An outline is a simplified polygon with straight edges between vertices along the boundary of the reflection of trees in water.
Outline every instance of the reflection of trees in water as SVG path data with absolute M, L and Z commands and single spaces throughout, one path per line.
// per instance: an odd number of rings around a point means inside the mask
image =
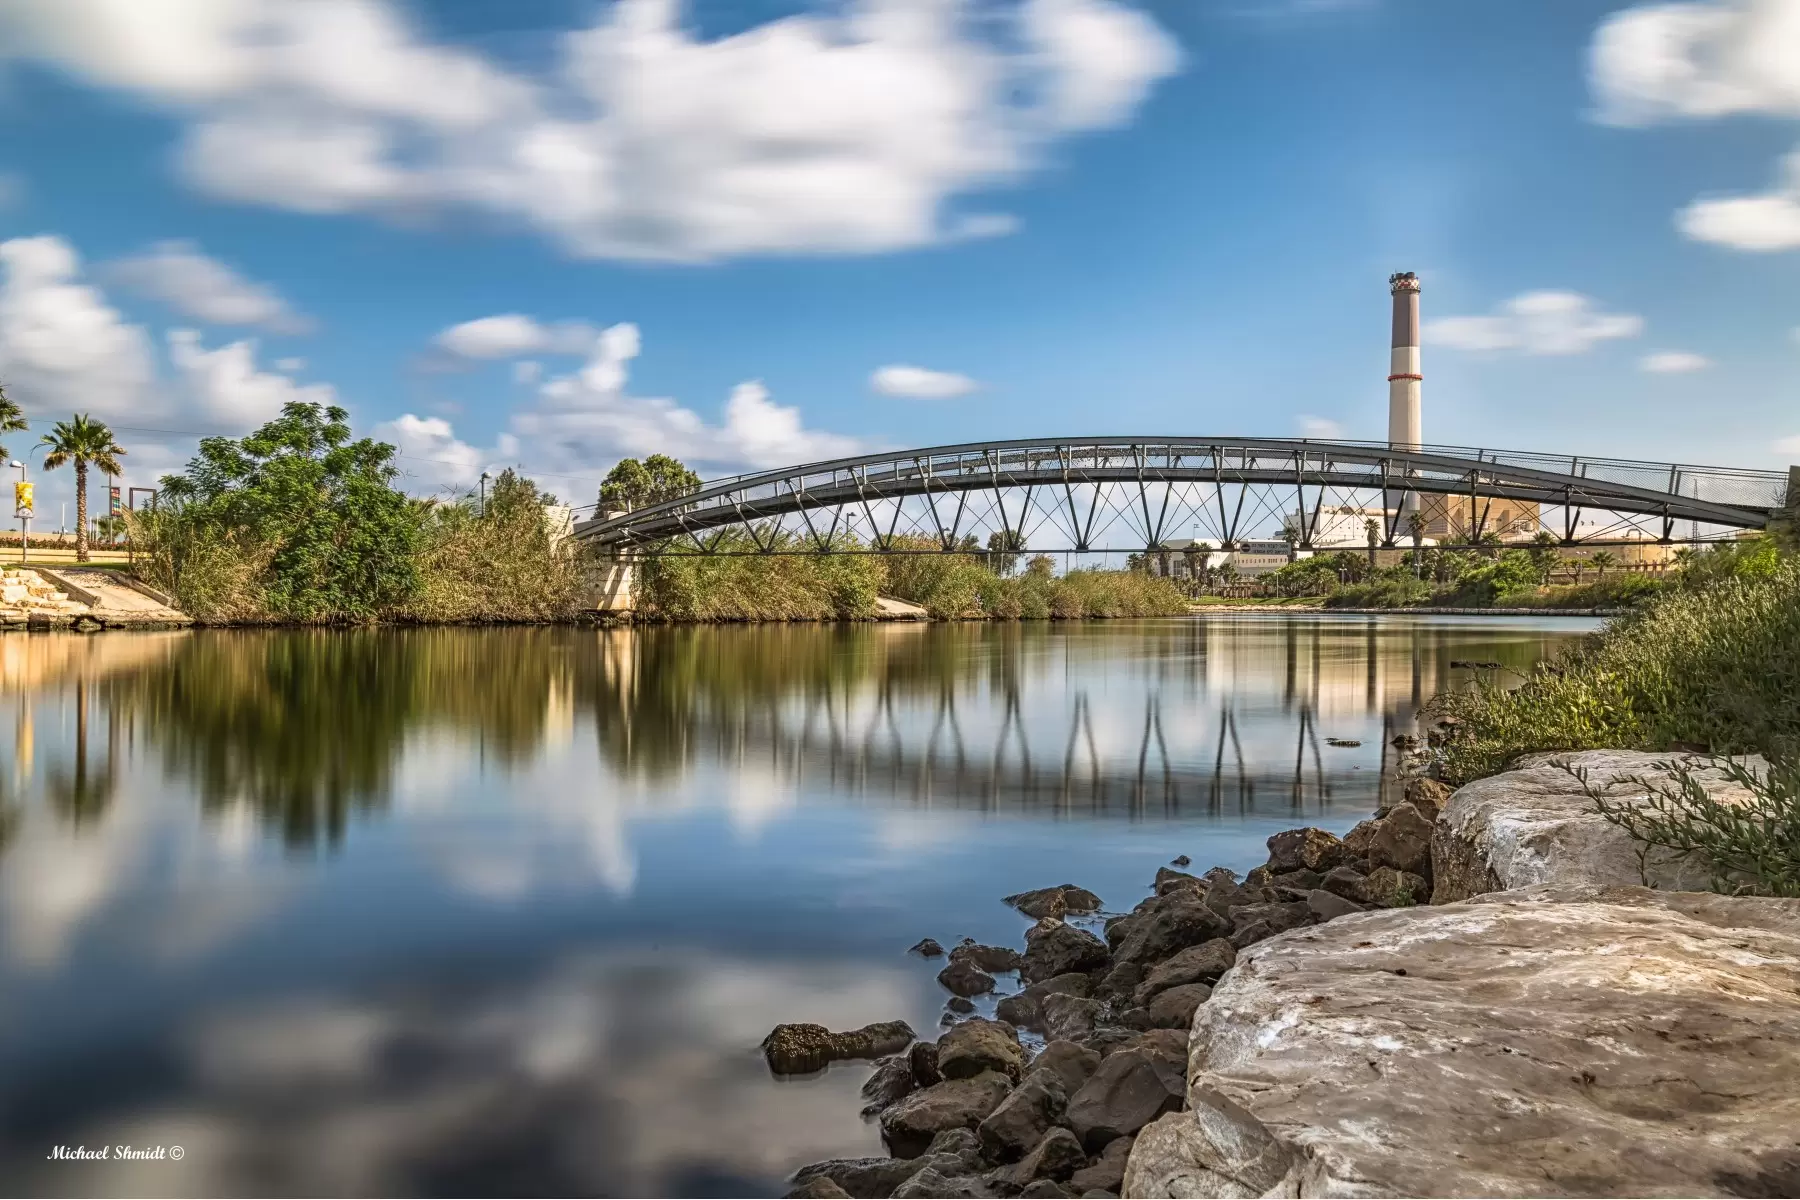
M 73 764 L 52 766 L 47 773 L 46 789 L 51 808 L 77 828 L 96 822 L 102 817 L 112 801 L 117 785 L 117 725 L 114 706 L 107 704 L 107 749 L 103 767 L 90 771 L 89 752 L 90 698 L 93 687 L 84 675 L 74 681 L 76 720 L 76 736 Z M 100 684 L 109 694 L 118 685 L 116 680 L 109 679 Z
M 294 846 L 341 839 L 351 813 L 385 804 L 405 740 L 440 726 L 480 743 L 483 754 L 503 763 L 529 760 L 541 747 L 556 681 L 566 697 L 573 654 L 568 631 L 320 630 L 271 632 L 211 631 L 190 638 L 167 662 L 118 678 L 112 719 L 124 715 L 144 729 L 174 773 L 190 778 L 209 810 L 244 802 Z

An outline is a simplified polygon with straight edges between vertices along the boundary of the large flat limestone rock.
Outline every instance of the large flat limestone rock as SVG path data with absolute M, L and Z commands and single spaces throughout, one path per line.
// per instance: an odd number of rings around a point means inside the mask
M 1129 1155 L 1124 1197 L 1599 1196 L 1800 1196 L 1800 901 L 1661 892 L 1639 887 L 1570 889 L 1546 886 L 1445 906 L 1369 912 L 1281 936 L 1247 950 L 1197 1015 L 1190 1042 L 1187 1112 L 1166 1115 L 1141 1133 Z
M 1577 779 L 1554 763 L 1565 762 L 1586 770 L 1590 784 L 1605 787 L 1610 799 L 1641 801 L 1649 792 L 1635 777 L 1668 783 L 1668 776 L 1656 766 L 1680 755 L 1607 750 L 1526 756 L 1514 769 L 1458 788 L 1444 807 L 1432 838 L 1433 904 L 1455 902 L 1478 894 L 1544 884 L 1608 886 L 1645 885 L 1668 890 L 1710 890 L 1712 876 L 1704 861 L 1663 851 L 1644 852 L 1624 831 L 1601 816 Z M 1710 765 L 1695 776 L 1714 794 L 1724 799 L 1748 793 Z M 1755 758 L 1744 760 L 1761 769 L 1765 764 Z

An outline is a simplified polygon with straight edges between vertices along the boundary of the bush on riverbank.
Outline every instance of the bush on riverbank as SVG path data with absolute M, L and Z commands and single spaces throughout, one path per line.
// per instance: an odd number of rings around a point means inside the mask
M 457 503 L 428 505 L 422 515 L 418 564 L 419 587 L 412 599 L 397 607 L 393 615 L 406 620 L 430 623 L 539 622 L 573 618 L 584 598 L 584 563 L 575 546 L 556 544 L 543 509 L 555 499 L 541 494 L 534 482 L 508 468 L 494 480 L 481 511 L 470 497 Z
M 773 533 L 774 549 L 788 553 L 764 554 L 747 533 L 724 530 L 705 539 L 711 554 L 667 554 L 643 558 L 637 567 L 636 602 L 639 611 L 660 619 L 682 622 L 858 619 L 873 616 L 882 578 L 880 562 L 867 554 L 802 554 L 803 542 L 792 535 Z
M 1682 744 L 1724 754 L 1757 753 L 1790 757 L 1800 750 L 1800 562 L 1785 560 L 1752 572 L 1667 590 L 1638 611 L 1618 619 L 1571 652 L 1536 669 L 1522 686 L 1509 691 L 1496 683 L 1436 698 L 1434 714 L 1456 721 L 1442 754 L 1446 778 L 1459 783 L 1503 769 L 1509 760 L 1528 752 L 1626 747 L 1659 750 Z

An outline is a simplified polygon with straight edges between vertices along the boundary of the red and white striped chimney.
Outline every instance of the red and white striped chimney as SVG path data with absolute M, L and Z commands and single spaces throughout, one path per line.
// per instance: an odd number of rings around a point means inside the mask
M 1417 276 L 1411 272 L 1393 274 L 1389 279 L 1393 303 L 1391 365 L 1388 378 L 1390 390 L 1389 443 L 1395 448 L 1417 449 L 1422 443 L 1419 298 L 1420 286 Z

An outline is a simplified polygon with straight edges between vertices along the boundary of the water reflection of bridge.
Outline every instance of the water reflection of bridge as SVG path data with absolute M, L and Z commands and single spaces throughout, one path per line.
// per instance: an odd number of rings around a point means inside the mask
M 704 685 L 679 703 L 683 761 L 717 765 L 741 774 L 770 773 L 808 793 L 918 807 L 1086 815 L 1201 815 L 1226 812 L 1293 812 L 1376 802 L 1392 755 L 1390 737 L 1411 728 L 1420 700 L 1468 678 L 1450 659 L 1474 656 L 1466 627 L 1452 635 L 1442 623 L 1306 618 L 1177 620 L 1125 628 L 1085 627 L 886 630 L 869 634 L 876 649 L 857 656 L 863 669 L 847 676 L 814 676 L 749 705 L 706 693 Z M 604 673 L 620 691 L 621 715 L 668 709 L 663 673 L 636 659 L 634 638 L 612 641 Z M 1544 634 L 1499 632 L 1479 655 L 1523 667 L 1544 653 Z M 921 641 L 954 638 L 960 649 L 921 669 Z M 1332 735 L 1361 742 L 1356 748 L 1332 747 Z M 615 741 L 626 768 L 637 755 Z M 642 745 L 647 757 L 667 748 Z

